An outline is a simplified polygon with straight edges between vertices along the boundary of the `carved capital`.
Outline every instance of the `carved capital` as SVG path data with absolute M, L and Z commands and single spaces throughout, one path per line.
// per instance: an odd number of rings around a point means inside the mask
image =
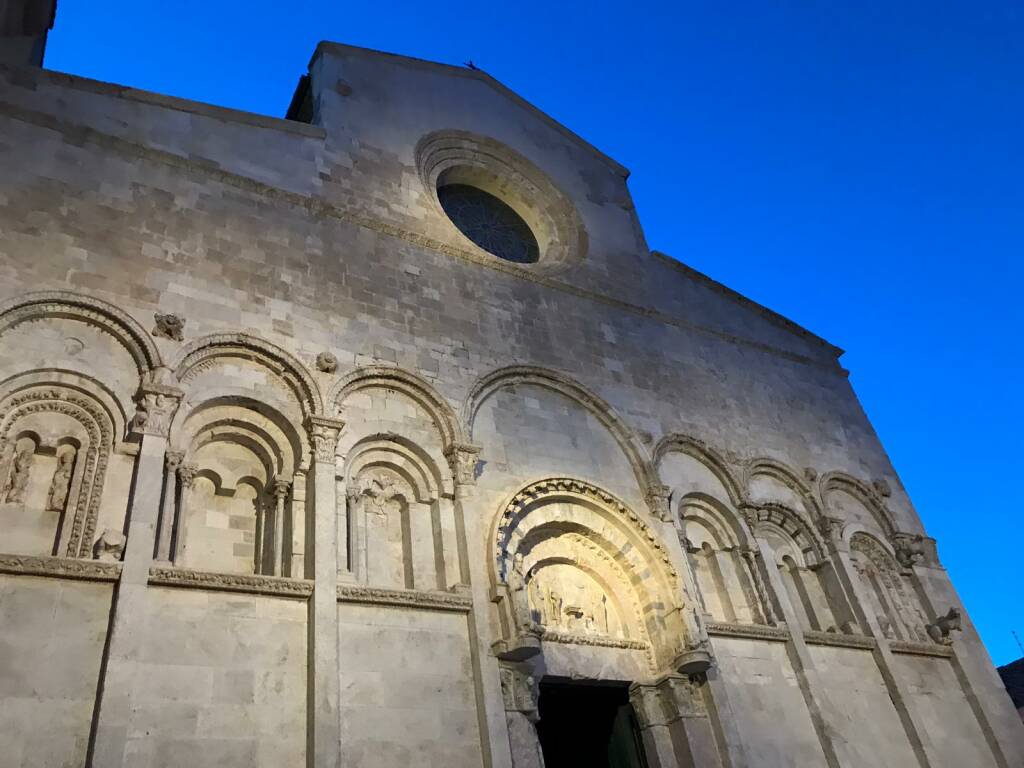
M 481 450 L 480 446 L 467 443 L 455 443 L 447 450 L 445 456 L 449 463 L 454 478 L 457 485 L 475 485 L 478 459 Z
M 707 678 L 702 674 L 696 674 L 687 676 L 677 675 L 670 676 L 663 681 L 660 686 L 663 692 L 662 703 L 671 707 L 669 714 L 674 717 L 702 716 L 706 714 L 703 693 L 703 687 Z
M 662 484 L 654 484 L 647 489 L 646 500 L 651 513 L 654 517 L 663 522 L 672 522 L 672 517 L 670 501 L 671 491 L 670 486 Z
M 892 494 L 891 488 L 888 483 L 888 482 L 883 479 L 876 479 L 872 481 L 872 488 L 877 495 L 882 498 L 889 498 Z
M 636 715 L 639 726 L 643 729 L 665 724 L 666 720 L 661 693 L 656 685 L 634 684 L 629 689 L 630 702 Z
M 341 419 L 321 416 L 310 416 L 307 421 L 307 428 L 313 448 L 314 461 L 334 464 L 338 439 L 345 424 Z
M 280 479 L 275 479 L 272 484 L 271 490 L 274 497 L 280 501 L 286 497 L 290 489 L 292 484 L 290 480 Z
M 749 502 L 745 502 L 740 505 L 739 510 L 751 532 L 754 532 L 759 521 L 759 508 L 755 505 Z
M 499 668 L 500 672 L 500 680 L 504 705 L 506 711 L 523 713 L 532 721 L 539 719 L 538 710 L 538 681 L 526 671 L 520 669 L 510 664 L 502 663 Z
M 185 453 L 181 451 L 167 451 L 165 455 L 165 464 L 166 468 L 169 473 L 176 473 L 178 468 L 184 460 Z
M 841 547 L 843 543 L 842 538 L 842 532 L 845 526 L 845 522 L 842 518 L 826 515 L 824 515 L 817 520 L 817 527 L 822 537 L 829 546 L 836 547 Z
M 175 388 L 167 386 L 154 384 L 144 384 L 137 393 L 135 398 L 136 406 L 136 411 L 132 424 L 132 430 L 141 435 L 167 436 L 172 418 L 182 398 L 182 392 Z

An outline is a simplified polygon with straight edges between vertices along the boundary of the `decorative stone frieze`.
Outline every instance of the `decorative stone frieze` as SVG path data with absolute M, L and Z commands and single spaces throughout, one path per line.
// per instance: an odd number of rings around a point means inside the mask
M 340 583 L 337 587 L 337 600 L 341 602 L 404 607 L 424 610 L 447 611 L 465 613 L 472 609 L 472 598 L 464 594 L 449 592 L 386 589 Z
M 260 575 L 234 574 L 202 571 L 183 568 L 154 566 L 149 569 L 149 584 L 161 586 L 190 587 L 220 591 L 307 598 L 312 594 L 314 584 L 310 581 Z
M 114 582 L 120 577 L 121 563 L 71 558 L 0 554 L 0 572 L 4 573 L 74 579 L 79 580 Z
M 722 636 L 773 641 L 787 641 L 790 637 L 789 631 L 783 628 L 770 626 L 738 624 L 722 622 L 706 622 L 707 633 L 712 636 Z
M 614 648 L 631 650 L 646 651 L 650 646 L 648 642 L 601 635 L 594 635 L 578 634 L 547 629 L 543 629 L 542 640 L 564 644 Z
M 862 635 L 834 632 L 825 632 L 810 630 L 805 630 L 803 634 L 805 642 L 814 645 L 853 648 L 870 650 L 877 646 L 877 642 L 873 638 Z

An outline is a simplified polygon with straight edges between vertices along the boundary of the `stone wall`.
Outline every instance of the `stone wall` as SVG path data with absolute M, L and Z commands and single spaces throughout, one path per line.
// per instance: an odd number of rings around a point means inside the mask
M 438 765 L 518 767 L 536 764 L 536 685 L 544 676 L 628 683 L 650 766 L 1022 765 L 1021 727 L 910 503 L 848 384 L 836 347 L 670 259 L 647 251 L 621 167 L 483 74 L 324 43 L 311 62 L 314 125 L 260 117 L 36 70 L 0 69 L 0 613 L 3 760 L 12 765 Z M 454 228 L 436 202 L 436 179 L 450 169 L 541 201 L 528 215 L 546 250 L 538 265 L 513 266 L 476 247 Z

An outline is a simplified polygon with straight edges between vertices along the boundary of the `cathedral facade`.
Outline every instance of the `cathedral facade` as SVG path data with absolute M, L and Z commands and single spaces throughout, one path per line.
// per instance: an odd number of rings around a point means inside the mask
M 0 767 L 297 766 L 371 768 L 767 767 L 1005 768 L 1024 765 L 1024 730 L 913 506 L 851 389 L 836 346 L 647 246 L 626 185 L 627 170 L 484 73 L 323 42 L 281 120 L 16 65 L 0 67 Z

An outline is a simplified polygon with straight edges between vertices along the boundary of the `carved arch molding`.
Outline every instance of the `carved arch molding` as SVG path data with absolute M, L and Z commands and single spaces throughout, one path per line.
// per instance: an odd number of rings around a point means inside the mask
M 527 654 L 529 639 L 557 641 L 646 651 L 652 673 L 675 668 L 686 653 L 699 645 L 699 631 L 680 602 L 681 583 L 669 555 L 654 531 L 634 512 L 613 495 L 585 481 L 571 478 L 551 478 L 529 484 L 510 499 L 495 522 L 492 573 L 503 637 L 498 652 Z

